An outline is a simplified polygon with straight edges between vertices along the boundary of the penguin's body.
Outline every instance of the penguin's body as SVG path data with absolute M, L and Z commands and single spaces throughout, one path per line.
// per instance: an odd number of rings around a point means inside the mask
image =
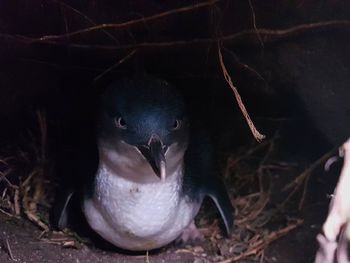
M 85 198 L 83 205 L 83 210 L 88 222 L 93 229 L 106 240 L 119 247 L 130 250 L 148 250 L 161 247 L 169 243 L 181 235 L 182 231 L 189 225 L 198 211 L 200 206 L 200 202 L 192 202 L 189 198 L 182 196 L 181 189 L 183 171 L 180 169 L 173 174 L 167 177 L 164 182 L 144 183 L 136 183 L 115 174 L 102 164 L 99 168 L 95 182 L 96 186 L 93 198 Z
M 93 178 L 85 183 L 82 201 L 82 209 L 87 221 L 93 230 L 106 240 L 118 247 L 129 250 L 148 250 L 158 248 L 168 244 L 189 230 L 193 232 L 194 237 L 198 236 L 193 221 L 205 196 L 211 197 L 217 206 L 223 219 L 228 233 L 230 232 L 233 224 L 232 206 L 224 186 L 217 176 L 210 147 L 206 137 L 202 135 L 203 131 L 190 127 L 183 100 L 176 90 L 166 82 L 148 77 L 141 77 L 134 80 L 123 80 L 115 83 L 102 95 L 97 118 L 97 141 L 99 161 L 97 172 Z

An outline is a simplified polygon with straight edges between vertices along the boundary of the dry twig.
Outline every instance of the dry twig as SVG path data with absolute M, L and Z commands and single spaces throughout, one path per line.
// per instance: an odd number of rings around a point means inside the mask
M 1 246 L 0 246 L 8 255 L 11 261 L 15 261 L 15 259 L 13 255 L 11 247 L 8 240 L 7 236 L 5 232 L 3 232 L 1 236 Z
M 0 208 L 0 212 L 8 216 L 9 217 L 14 217 L 14 215 L 9 213 L 4 210 Z
M 137 51 L 136 49 L 132 51 L 121 59 L 115 64 L 110 67 L 97 76 L 94 80 L 95 81 L 97 81 L 104 76 L 104 75 L 113 70 L 120 65 L 133 56 Z
M 240 61 L 239 57 L 231 50 L 227 48 L 223 48 L 226 53 L 230 54 L 234 61 L 234 63 L 238 64 L 240 68 L 244 69 L 250 72 L 254 75 L 260 80 L 263 81 L 266 86 L 268 86 L 268 84 L 267 82 L 261 74 L 256 70 L 247 64 L 244 63 Z
M 256 219 L 261 213 L 264 209 L 270 200 L 270 197 L 268 193 L 264 193 L 260 192 L 256 194 L 258 194 L 258 199 L 259 200 L 254 203 L 248 202 L 246 202 L 250 204 L 246 206 L 247 211 L 241 211 L 240 216 L 240 217 L 235 220 L 235 224 L 240 225 L 241 225 L 247 222 L 250 222 Z M 246 213 L 241 213 L 244 212 Z
M 6 241 L 6 248 L 8 252 L 9 256 L 11 260 L 15 260 L 14 259 L 13 255 L 12 250 L 9 243 L 7 237 L 5 243 Z
M 260 42 L 262 47 L 264 47 L 264 44 L 262 40 L 259 32 L 257 28 L 256 21 L 256 17 L 252 2 L 250 1 L 252 0 L 248 0 L 249 5 L 252 13 L 253 25 L 254 28 L 257 34 L 257 36 Z
M 200 3 L 179 8 L 171 10 L 156 14 L 151 16 L 124 22 L 117 24 L 103 24 L 90 27 L 72 32 L 66 34 L 58 35 L 51 35 L 43 36 L 38 39 L 39 41 L 52 40 L 56 40 L 70 37 L 82 34 L 101 30 L 112 29 L 121 29 L 140 24 L 142 24 L 173 15 L 178 14 L 189 12 L 201 8 L 213 5 L 220 0 L 212 0 Z
M 214 39 L 212 38 L 201 38 L 189 40 L 170 41 L 158 42 L 146 42 L 133 44 L 117 45 L 100 45 L 64 43 L 53 40 L 43 40 L 40 38 L 34 38 L 18 35 L 0 34 L 0 38 L 19 41 L 26 44 L 41 43 L 68 46 L 72 48 L 87 49 L 95 49 L 111 51 L 130 49 L 164 48 L 198 45 L 211 45 L 218 42 L 230 45 L 238 44 L 255 45 L 261 43 L 255 39 L 256 34 L 259 33 L 264 44 L 271 43 L 288 38 L 295 37 L 310 32 L 314 33 L 318 32 L 322 32 L 333 29 L 348 29 L 350 26 L 350 20 L 332 20 L 330 21 L 324 21 L 307 24 L 302 24 L 285 29 L 276 29 L 262 28 L 255 30 L 245 30 Z
M 270 174 L 270 169 L 281 169 L 281 166 L 270 165 L 271 158 L 275 150 L 275 141 L 278 136 L 274 136 L 270 140 L 265 141 L 261 144 L 255 145 L 245 152 L 243 159 L 248 157 L 254 159 L 260 150 L 259 157 L 258 167 L 253 169 L 248 175 L 238 179 L 239 182 L 247 180 L 247 176 L 253 178 L 256 192 L 243 196 L 236 197 L 232 202 L 236 210 L 235 221 L 235 229 L 231 238 L 230 255 L 224 254 L 227 258 L 224 262 L 235 262 L 253 256 L 257 259 L 265 259 L 264 252 L 272 242 L 285 235 L 303 222 L 299 219 L 291 225 L 284 226 L 280 229 L 266 234 L 267 227 L 271 227 L 270 223 L 273 216 L 279 216 L 275 213 L 279 210 L 267 207 L 270 202 L 270 190 L 262 188 L 262 177 L 268 179 Z M 232 171 L 231 166 L 239 163 L 242 157 L 240 156 L 237 162 L 233 157 L 227 164 L 229 167 L 228 172 Z M 283 163 L 282 167 L 284 170 L 287 164 Z M 240 169 L 237 166 L 235 170 Z
M 264 44 L 271 43 L 293 37 L 300 36 L 306 33 L 313 32 L 311 33 L 323 32 L 336 29 L 350 29 L 350 20 L 332 20 L 330 21 L 324 21 L 307 24 L 302 24 L 285 29 L 274 29 L 264 28 L 249 30 L 245 30 L 214 39 L 212 38 L 201 38 L 189 40 L 170 41 L 158 42 L 150 42 L 136 43 L 121 45 L 80 44 L 74 43 L 65 43 L 51 39 L 42 40 L 41 38 L 34 38 L 25 36 L 0 33 L 0 39 L 16 44 L 20 43 L 25 44 L 29 44 L 40 43 L 52 45 L 68 46 L 72 48 L 90 50 L 98 50 L 111 51 L 137 49 L 141 50 L 144 49 L 153 49 L 157 50 L 161 48 L 171 48 L 198 45 L 212 45 L 218 42 L 225 43 L 225 45 L 232 45 L 236 44 L 247 45 L 256 45 L 261 43 L 255 37 L 258 32 Z
M 239 255 L 230 258 L 219 262 L 220 263 L 227 263 L 234 262 L 252 255 L 258 255 L 263 252 L 263 251 L 269 244 L 283 236 L 284 236 L 297 227 L 303 223 L 303 221 L 301 220 L 297 220 L 296 223 L 287 226 L 283 228 L 276 231 L 272 232 L 265 238 L 261 238 L 259 239 L 253 244 L 244 252 Z
M 36 158 L 37 164 L 32 171 L 24 181 L 20 184 L 20 188 L 22 193 L 22 204 L 24 212 L 28 219 L 37 225 L 45 231 L 49 231 L 49 227 L 41 220 L 37 214 L 37 206 L 46 196 L 44 183 L 45 170 L 47 154 L 46 150 L 47 144 L 47 126 L 46 115 L 38 110 L 37 116 L 40 132 L 40 143 Z
M 50 0 L 52 1 L 67 9 L 68 10 L 70 10 L 82 17 L 87 21 L 94 26 L 98 25 L 90 18 L 86 15 L 80 11 L 76 9 L 70 5 L 61 1 L 55 0 Z M 102 32 L 106 34 L 109 38 L 113 40 L 117 43 L 118 43 L 117 39 L 111 34 L 105 30 L 102 29 Z
M 269 141 L 263 141 L 263 142 L 252 147 L 247 150 L 246 150 L 237 157 L 233 158 L 234 157 L 229 157 L 225 168 L 224 177 L 227 178 L 232 170 L 236 167 L 237 164 L 246 159 L 263 148 L 268 145 Z
M 18 216 L 19 216 L 21 212 L 20 205 L 19 189 L 17 189 L 15 190 L 14 201 L 14 207 L 15 215 Z
M 0 172 L 0 182 L 3 181 L 5 181 L 7 185 L 7 186 L 13 189 L 18 189 L 18 186 L 17 186 L 13 184 L 8 180 L 7 176 L 11 174 L 14 171 L 10 168 L 9 168 L 4 172 Z
M 334 153 L 335 149 L 332 149 L 332 150 L 328 152 L 322 156 L 314 162 L 305 170 L 291 182 L 287 185 L 284 187 L 282 191 L 286 191 L 290 189 L 293 189 L 282 204 L 282 208 L 298 190 L 303 186 L 303 189 L 302 196 L 299 202 L 298 208 L 301 210 L 306 196 L 309 179 L 312 174 L 313 171 L 332 156 Z

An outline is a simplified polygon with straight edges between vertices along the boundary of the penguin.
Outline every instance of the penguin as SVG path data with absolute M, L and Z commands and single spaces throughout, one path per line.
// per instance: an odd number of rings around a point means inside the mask
M 96 117 L 96 137 L 98 164 L 96 171 L 92 176 L 87 175 L 82 187 L 80 200 L 82 212 L 93 231 L 116 247 L 132 251 L 142 251 L 160 248 L 176 240 L 185 242 L 202 237 L 194 223 L 194 219 L 198 212 L 205 197 L 210 197 L 218 209 L 223 220 L 227 236 L 231 232 L 233 225 L 233 208 L 225 186 L 218 176 L 218 170 L 215 164 L 212 147 L 204 129 L 190 123 L 183 97 L 177 89 L 166 81 L 148 76 L 137 77 L 117 80 L 110 85 L 101 96 L 98 103 Z M 68 191 L 57 222 L 60 229 L 67 225 L 67 208 L 74 191 Z

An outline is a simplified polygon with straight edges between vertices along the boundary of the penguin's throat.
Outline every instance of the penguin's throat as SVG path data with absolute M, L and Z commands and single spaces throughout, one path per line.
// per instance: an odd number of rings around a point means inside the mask
M 138 183 L 157 183 L 161 181 L 161 180 L 156 174 L 146 159 L 141 156 L 136 151 L 131 153 L 127 152 L 120 153 L 117 151 L 113 151 L 102 149 L 99 154 L 99 167 L 105 167 L 109 172 L 109 176 L 117 176 L 122 177 L 127 180 Z M 175 163 L 170 160 L 167 160 L 165 181 L 172 180 L 176 177 L 182 176 L 183 164 L 183 160 L 178 161 Z

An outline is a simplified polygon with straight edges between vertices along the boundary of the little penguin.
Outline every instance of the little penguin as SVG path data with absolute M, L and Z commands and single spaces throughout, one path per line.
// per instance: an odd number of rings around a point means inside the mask
M 233 208 L 224 185 L 218 176 L 218 170 L 215 165 L 210 142 L 203 129 L 197 128 L 191 124 L 187 114 L 184 99 L 179 91 L 165 81 L 148 76 L 140 76 L 133 78 L 123 79 L 113 82 L 105 91 L 99 100 L 96 118 L 96 128 L 98 156 L 98 167 L 94 176 L 84 184 L 81 199 L 82 210 L 90 227 L 100 236 L 117 247 L 132 251 L 140 251 L 156 249 L 166 245 L 175 240 L 187 241 L 201 236 L 194 223 L 194 219 L 200 209 L 203 199 L 207 196 L 213 200 L 219 211 L 224 223 L 227 234 L 231 232 L 233 224 Z M 64 209 L 72 195 L 69 194 Z

